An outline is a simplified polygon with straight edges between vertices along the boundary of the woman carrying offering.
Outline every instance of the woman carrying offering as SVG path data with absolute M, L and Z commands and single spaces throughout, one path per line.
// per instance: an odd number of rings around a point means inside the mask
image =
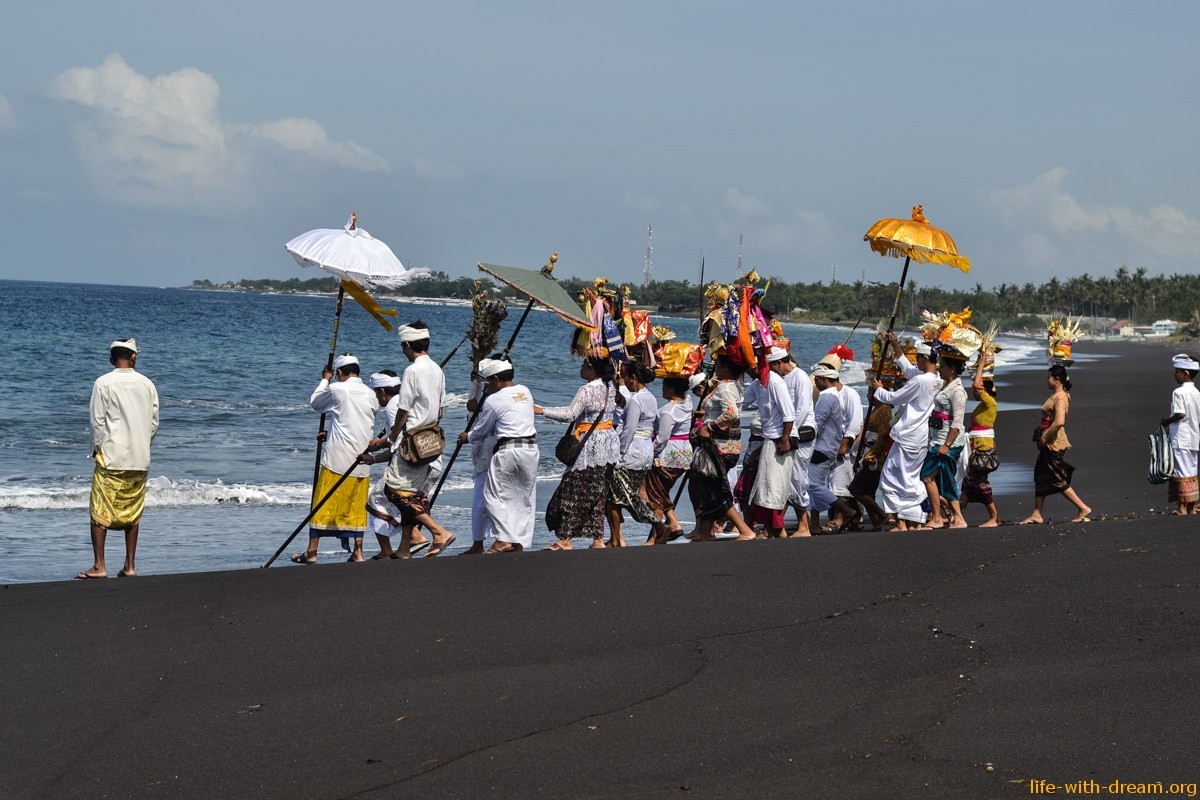
M 956 351 L 950 348 L 943 348 L 938 352 L 937 371 L 944 385 L 935 395 L 933 411 L 930 416 L 930 448 L 920 475 L 926 487 L 932 509 L 927 528 L 942 528 L 948 524 L 942 515 L 942 499 L 946 500 L 950 506 L 952 517 L 948 527 L 959 528 L 967 527 L 960 509 L 957 479 L 957 467 L 965 442 L 963 434 L 966 399 L 966 392 L 959 378 L 965 366 L 965 359 Z
M 993 379 L 985 377 L 986 356 L 981 351 L 972 387 L 978 404 L 971 414 L 971 425 L 968 434 L 970 449 L 966 476 L 963 481 L 962 490 L 965 505 L 973 502 L 983 504 L 988 512 L 990 518 L 978 527 L 996 527 L 999 523 L 998 511 L 994 502 L 989 476 L 998 466 L 995 451 L 994 426 L 998 414 L 996 392 Z
M 655 516 L 639 492 L 654 459 L 653 429 L 657 414 L 656 400 L 646 386 L 655 379 L 654 370 L 634 360 L 626 367 L 623 382 L 630 395 L 625 402 L 619 433 L 620 457 L 619 463 L 609 466 L 606 477 L 608 491 L 606 511 L 611 531 L 610 547 L 625 547 L 622 533 L 622 508 L 628 509 L 636 522 L 655 523 Z
M 737 463 L 741 450 L 740 410 L 742 402 L 742 392 L 736 380 L 743 370 L 724 355 L 718 355 L 716 362 L 715 375 L 718 381 L 716 388 L 708 394 L 701 409 L 702 419 L 694 434 L 692 463 L 689 472 L 688 491 L 698 521 L 693 541 L 709 541 L 714 539 L 713 526 L 718 520 L 727 519 L 737 528 L 740 540 L 753 539 L 755 535 L 735 509 L 727 474 Z
M 1035 507 L 1033 513 L 1019 524 L 1041 524 L 1045 522 L 1042 512 L 1046 496 L 1060 493 L 1076 507 L 1078 513 L 1071 522 L 1088 522 L 1091 510 L 1078 496 L 1070 484 L 1074 467 L 1065 461 L 1064 454 L 1071 447 L 1065 429 L 1070 400 L 1071 381 L 1064 366 L 1055 363 L 1048 371 L 1047 384 L 1051 394 L 1041 408 L 1041 421 L 1038 429 L 1034 431 L 1033 439 L 1039 451 L 1034 470 L 1035 492 Z
M 688 395 L 688 379 L 677 377 L 663 378 L 661 393 L 666 402 L 658 409 L 653 441 L 654 453 L 653 465 L 642 485 L 641 494 L 657 518 L 645 545 L 664 544 L 684 533 L 675 515 L 670 493 L 677 480 L 687 471 L 692 459 L 692 448 L 689 435 L 693 408 Z
M 603 548 L 604 513 L 607 496 L 606 471 L 620 460 L 620 443 L 612 421 L 615 404 L 614 372 L 611 360 L 605 357 L 588 356 L 580 367 L 580 378 L 586 382 L 576 393 L 570 405 L 566 407 L 543 408 L 535 405 L 534 412 L 551 420 L 572 424 L 572 432 L 578 441 L 589 435 L 574 465 L 568 466 L 546 509 L 546 525 L 557 534 L 558 541 L 545 549 L 552 550 L 572 550 L 572 539 L 591 537 L 593 548 Z

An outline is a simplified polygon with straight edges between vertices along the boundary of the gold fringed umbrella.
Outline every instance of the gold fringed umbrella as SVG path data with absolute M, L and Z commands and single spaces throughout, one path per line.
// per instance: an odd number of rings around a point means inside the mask
M 882 255 L 916 260 L 922 263 L 935 263 L 953 267 L 965 273 L 970 271 L 970 259 L 960 255 L 953 239 L 947 232 L 929 224 L 925 218 L 922 205 L 913 207 L 911 219 L 888 218 L 877 221 L 864 235 L 872 250 Z

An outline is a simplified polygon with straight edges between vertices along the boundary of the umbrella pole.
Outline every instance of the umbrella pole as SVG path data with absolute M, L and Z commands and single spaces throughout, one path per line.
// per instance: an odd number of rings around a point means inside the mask
M 335 315 L 329 352 L 325 368 L 331 371 L 336 349 L 336 345 L 341 316 L 344 302 L 345 290 L 339 286 Z M 320 417 L 313 480 L 313 500 L 316 500 L 316 490 L 320 474 L 321 458 L 324 439 L 323 434 L 326 428 L 326 413 L 322 413 Z
M 887 331 L 888 335 L 892 333 L 897 318 L 910 264 L 910 257 L 906 256 L 903 269 Z M 876 405 L 874 391 L 868 391 L 868 407 L 863 429 L 854 459 L 855 466 L 860 465 L 866 440 L 866 425 Z M 877 378 L 881 367 L 886 362 L 891 342 L 885 338 L 878 361 L 873 361 L 873 371 Z
M 360 465 L 357 461 L 340 476 L 338 480 L 319 501 L 314 504 L 304 519 L 271 557 L 261 568 L 265 569 L 270 567 L 271 565 L 303 529 L 350 475 L 353 470 Z
M 457 458 L 462 448 L 462 443 L 456 441 L 455 448 L 449 460 L 443 469 L 436 487 L 430 497 L 430 507 L 434 503 L 450 471 L 451 467 Z M 502 357 L 506 358 L 513 347 L 518 334 L 524 322 L 536 301 L 531 299 L 523 313 L 502 353 Z M 485 398 L 481 397 L 476 409 L 468 420 L 465 430 L 469 431 L 473 426 L 480 412 Z

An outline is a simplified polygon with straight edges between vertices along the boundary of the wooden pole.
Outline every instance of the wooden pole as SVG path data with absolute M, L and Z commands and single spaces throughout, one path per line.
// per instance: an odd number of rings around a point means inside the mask
M 887 331 L 888 335 L 892 333 L 897 318 L 910 264 L 910 257 L 906 256 Z M 868 407 L 863 429 L 855 456 L 854 461 L 855 466 L 861 463 L 862 456 L 866 440 L 866 425 L 876 404 L 873 390 L 868 385 Z M 890 346 L 890 340 L 885 338 L 878 361 L 873 361 L 873 373 L 878 378 L 882 365 L 886 363 Z
M 335 357 L 336 345 L 344 301 L 345 292 L 344 288 L 339 287 L 330 347 L 325 369 L 327 371 L 332 371 L 333 361 Z M 312 499 L 315 500 L 321 465 L 321 458 L 324 440 L 324 434 L 326 427 L 326 413 L 323 412 L 320 417 L 313 480 L 313 492 Z

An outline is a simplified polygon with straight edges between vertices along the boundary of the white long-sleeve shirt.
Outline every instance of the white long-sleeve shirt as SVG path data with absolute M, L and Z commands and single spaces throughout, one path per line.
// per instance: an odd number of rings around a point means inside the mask
M 410 429 L 436 422 L 440 419 L 445 400 L 445 378 L 442 369 L 427 354 L 422 354 L 412 361 L 403 373 L 399 395 L 399 409 L 409 412 L 405 426 Z
M 814 399 L 813 384 L 811 379 L 805 371 L 798 367 L 794 367 L 783 379 L 791 394 L 796 408 L 795 413 L 794 427 L 815 426 Z
M 131 368 L 117 368 L 99 377 L 93 384 L 90 406 L 90 420 L 93 450 L 99 449 L 106 469 L 113 470 L 148 471 L 150 462 L 150 445 L 159 425 L 159 398 L 153 382 Z
M 468 434 L 468 442 L 479 443 L 491 438 L 502 439 L 535 436 L 536 432 L 533 407 L 534 403 L 531 393 L 526 386 L 518 384 L 511 387 L 502 388 L 485 398 L 476 422 Z
M 843 438 L 856 438 L 864 425 L 864 417 L 861 399 L 856 391 L 843 384 L 839 396 L 842 402 L 844 413 L 844 431 Z
M 893 441 L 903 447 L 925 449 L 929 442 L 929 416 L 934 404 L 934 399 L 941 382 L 936 374 L 914 370 L 908 382 L 899 389 L 892 391 L 881 388 L 875 391 L 875 397 L 878 402 L 891 404 L 894 410 L 890 434 Z M 911 368 L 903 356 L 895 362 L 908 375 Z
M 621 458 L 619 465 L 625 468 L 639 470 L 649 469 L 652 464 L 654 455 L 652 441 L 654 424 L 657 416 L 657 405 L 654 397 L 647 389 L 643 388 L 627 399 L 619 434 L 621 445 Z
M 323 379 L 310 397 L 310 406 L 313 410 L 330 415 L 327 437 L 322 452 L 321 465 L 331 471 L 340 474 L 350 468 L 358 455 L 365 450 L 373 435 L 374 418 L 379 406 L 374 390 L 365 385 L 358 376 L 352 376 L 345 380 L 333 383 Z M 370 467 L 366 464 L 360 464 L 351 473 L 351 477 L 359 478 L 370 476 Z

